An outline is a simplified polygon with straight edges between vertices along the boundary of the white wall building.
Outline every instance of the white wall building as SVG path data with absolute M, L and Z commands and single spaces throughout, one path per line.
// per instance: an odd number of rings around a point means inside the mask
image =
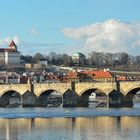
M 17 49 L 17 47 L 15 43 L 13 42 L 15 41 L 12 41 L 9 46 L 9 48 L 0 48 L 0 64 L 14 64 L 15 65 L 20 64 L 20 53 Z
M 46 67 L 47 67 L 48 63 L 47 64 L 47 60 L 40 60 L 39 63 L 40 64 Z
M 72 60 L 72 61 L 75 65 L 79 65 L 84 66 L 86 60 L 86 56 L 83 54 L 79 52 L 77 53 L 76 53 L 71 56 Z

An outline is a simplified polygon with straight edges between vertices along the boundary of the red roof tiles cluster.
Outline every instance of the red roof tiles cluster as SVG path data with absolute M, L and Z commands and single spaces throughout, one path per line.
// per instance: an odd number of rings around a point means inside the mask
M 46 73 L 45 76 L 50 80 L 58 80 L 58 77 L 52 74 Z
M 81 74 L 91 75 L 93 79 L 94 78 L 112 78 L 112 76 L 110 72 L 108 71 L 100 70 L 96 70 L 98 71 L 89 71 L 75 72 L 77 71 L 74 72 L 72 71 L 68 73 L 66 77 L 68 78 L 66 79 L 74 79 L 78 78 L 78 73 Z
M 127 81 L 127 78 L 123 76 L 119 76 L 121 77 L 117 77 L 117 81 Z
M 108 71 L 101 70 L 97 71 L 93 71 L 94 77 L 95 78 L 112 78 L 112 76 L 110 72 Z
M 71 71 L 67 74 L 66 79 L 74 79 L 78 78 L 78 73 L 75 71 Z

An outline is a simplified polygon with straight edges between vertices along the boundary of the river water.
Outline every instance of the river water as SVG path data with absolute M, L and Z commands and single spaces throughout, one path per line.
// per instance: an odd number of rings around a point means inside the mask
M 140 108 L 139 104 L 132 108 L 91 108 L 93 107 L 85 108 L 0 108 L 0 140 L 140 140 Z

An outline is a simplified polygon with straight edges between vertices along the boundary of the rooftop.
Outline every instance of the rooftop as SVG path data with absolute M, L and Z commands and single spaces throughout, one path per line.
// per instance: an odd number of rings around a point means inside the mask
M 15 41 L 14 43 L 13 39 L 9 45 L 9 47 L 14 46 L 16 46 Z
M 76 57 L 85 57 L 85 55 L 79 52 L 76 53 L 71 56 Z
M 0 52 L 19 52 L 11 47 L 13 47 L 13 46 L 17 47 L 14 41 L 12 40 L 10 44 L 9 43 L 9 48 L 0 48 Z
M 112 78 L 112 76 L 110 72 L 108 71 L 101 70 L 98 70 L 94 71 L 83 71 L 81 72 L 87 74 L 91 74 L 95 77 L 93 78 Z

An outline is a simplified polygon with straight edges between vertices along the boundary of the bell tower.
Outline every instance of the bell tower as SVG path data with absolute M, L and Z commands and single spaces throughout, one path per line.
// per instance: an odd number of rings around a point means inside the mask
M 11 49 L 15 49 L 13 50 L 17 51 L 17 47 L 14 41 L 12 40 L 10 44 L 9 43 L 9 48 Z

